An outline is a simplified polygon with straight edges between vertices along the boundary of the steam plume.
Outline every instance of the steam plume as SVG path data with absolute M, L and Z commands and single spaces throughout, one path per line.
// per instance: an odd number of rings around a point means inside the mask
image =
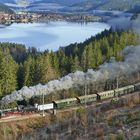
M 140 37 L 140 16 L 138 16 L 132 23 L 132 29 L 138 33 Z
M 119 30 L 117 29 L 123 30 L 121 29 L 126 30 L 127 30 L 131 28 L 132 28 L 133 21 L 130 20 L 130 17 L 124 17 L 123 16 L 119 17 L 113 18 L 107 21 L 107 23 L 111 26 L 113 30 Z
M 63 90 L 68 90 L 66 89 L 77 87 L 80 85 L 84 85 L 85 81 L 88 83 L 93 83 L 101 80 L 114 79 L 121 74 L 124 74 L 131 75 L 131 74 L 140 70 L 140 46 L 129 46 L 123 50 L 124 60 L 123 62 L 117 62 L 114 60 L 104 64 L 100 66 L 98 71 L 93 71 L 95 70 L 90 69 L 85 73 L 81 71 L 78 71 L 74 73 L 71 73 L 64 77 L 58 80 L 53 80 L 44 85 L 39 84 L 35 86 L 29 87 L 24 87 L 20 90 L 12 92 L 11 94 L 6 96 L 2 98 L 1 102 L 5 103 L 9 103 L 15 101 L 15 100 L 19 100 L 28 99 L 34 96 L 42 95 L 43 92 L 46 95 L 50 94 L 51 92 L 55 92 Z

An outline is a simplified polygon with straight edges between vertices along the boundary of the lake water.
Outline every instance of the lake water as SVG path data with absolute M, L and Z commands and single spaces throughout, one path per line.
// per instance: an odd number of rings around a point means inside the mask
M 55 51 L 61 46 L 65 46 L 71 44 L 69 43 L 73 43 L 78 42 L 78 43 L 82 42 L 87 39 L 99 33 L 105 29 L 109 29 L 110 27 L 109 25 L 105 23 L 101 23 L 97 22 L 84 24 L 75 23 L 63 22 L 50 22 L 48 23 L 32 23 L 26 24 L 22 23 L 18 24 L 15 23 L 9 26 L 3 27 L 0 28 L 0 42 L 11 42 L 24 44 L 28 47 L 35 47 L 41 51 L 47 49 Z

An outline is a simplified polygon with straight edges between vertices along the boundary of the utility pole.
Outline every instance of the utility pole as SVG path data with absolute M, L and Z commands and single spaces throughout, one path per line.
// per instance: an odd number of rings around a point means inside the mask
M 85 136 L 85 140 L 87 139 L 87 133 L 86 126 L 87 128 L 86 124 L 87 120 L 87 116 L 86 103 L 86 97 L 85 100 L 85 113 L 86 117 L 85 115 L 86 119 L 84 130 Z M 86 72 L 84 76 L 85 82 L 85 97 L 87 94 L 87 81 Z M 85 57 L 85 71 L 86 69 L 86 60 L 87 62 L 86 55 L 87 55 L 85 51 L 84 55 L 85 53 L 84 57 L 85 55 L 84 59 Z
M 42 111 L 43 118 L 45 116 L 44 109 L 44 92 L 42 92 L 42 96 L 43 100 L 42 98 L 43 106 L 43 113 Z
M 86 74 L 85 76 L 85 88 L 84 86 L 85 97 L 87 94 L 87 85 L 86 78 Z M 85 109 L 86 107 L 86 97 L 85 99 Z
M 118 91 L 118 84 L 119 86 L 118 79 L 118 74 L 117 76 L 117 80 L 116 78 L 117 82 L 116 80 L 116 87 Z
M 85 90 L 85 97 L 87 95 L 87 84 L 86 73 L 85 75 L 85 87 L 84 92 Z M 86 121 L 85 124 L 85 129 L 84 127 L 85 131 L 84 129 L 85 136 L 85 140 L 87 139 L 87 134 L 86 125 Z M 86 107 L 86 98 L 85 98 L 85 115 L 88 115 L 86 113 L 87 112 Z M 86 116 L 86 117 L 87 117 L 87 116 Z
M 118 88 L 119 90 L 119 75 L 117 75 L 116 82 L 117 95 L 117 101 L 119 97 Z
M 139 82 L 140 77 L 139 79 L 140 75 L 138 70 L 138 79 L 137 77 L 138 81 Z

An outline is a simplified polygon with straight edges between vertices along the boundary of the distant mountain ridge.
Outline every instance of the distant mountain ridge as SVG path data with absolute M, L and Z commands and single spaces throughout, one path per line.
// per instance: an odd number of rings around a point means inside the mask
M 46 3 L 55 3 L 65 5 L 72 5 L 78 3 L 84 2 L 86 0 L 26 0 L 27 1 L 31 4 L 35 4 Z M 23 0 L 0 0 L 0 3 L 10 3 L 14 4 L 18 1 L 22 1 L 21 2 L 25 0 Z
M 6 4 L 8 6 L 13 9 L 16 9 L 22 7 L 25 7 L 30 10 L 42 10 L 53 9 L 51 10 L 59 9 L 61 6 L 62 8 L 65 7 L 75 4 L 85 1 L 86 0 L 0 0 L 0 3 Z M 25 2 L 27 2 L 27 5 L 24 5 Z M 23 6 L 22 5 L 23 3 Z
M 4 3 L 2 4 L 7 3 L 15 3 L 15 0 L 0 0 L 0 3 Z
M 9 14 L 13 14 L 15 12 L 12 10 L 7 6 L 1 3 L 0 4 L 0 12 L 8 13 Z
M 21 1 L 21 4 L 24 1 L 26 1 L 30 4 L 25 8 L 29 9 L 40 10 L 46 10 L 48 9 L 53 10 L 57 9 L 57 10 L 61 9 L 70 10 L 70 9 L 76 11 L 80 10 L 83 11 L 88 11 L 97 9 L 104 10 L 115 10 L 126 11 L 130 9 L 132 9 L 137 6 L 140 6 L 140 0 L 0 0 L 0 2 L 5 4 L 13 8 L 17 6 L 17 2 Z
M 70 6 L 71 5 L 80 3 L 85 1 L 87 0 L 34 0 L 31 2 L 35 4 L 46 3 L 55 3 L 66 6 Z
M 99 9 L 97 8 L 103 5 L 108 1 L 106 0 L 83 0 L 85 1 L 72 5 L 72 7 L 75 7 L 83 9 L 83 11 L 92 10 Z
M 107 10 L 117 10 L 124 11 L 134 8 L 134 7 L 139 5 L 140 7 L 140 0 L 108 0 L 108 2 L 104 4 L 104 5 L 100 7 L 100 9 Z

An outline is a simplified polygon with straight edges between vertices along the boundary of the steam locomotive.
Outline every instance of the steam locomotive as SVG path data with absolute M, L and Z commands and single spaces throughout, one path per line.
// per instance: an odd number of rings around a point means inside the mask
M 46 104 L 41 105 L 35 104 L 33 108 L 33 106 L 26 107 L 22 106 L 23 107 L 19 106 L 17 108 L 9 109 L 1 109 L 0 112 L 1 115 L 0 116 L 6 116 L 17 115 L 15 116 L 24 115 L 29 115 L 33 112 L 38 112 L 43 110 L 58 109 L 62 109 L 68 107 L 76 106 L 78 105 L 94 103 L 95 102 L 104 100 L 129 94 L 135 91 L 139 91 L 140 89 L 140 82 L 137 83 L 132 85 L 130 85 L 113 90 L 103 91 L 105 92 L 100 92 L 96 94 L 86 95 L 73 98 L 64 99 L 55 101 L 50 102 L 52 103 Z

